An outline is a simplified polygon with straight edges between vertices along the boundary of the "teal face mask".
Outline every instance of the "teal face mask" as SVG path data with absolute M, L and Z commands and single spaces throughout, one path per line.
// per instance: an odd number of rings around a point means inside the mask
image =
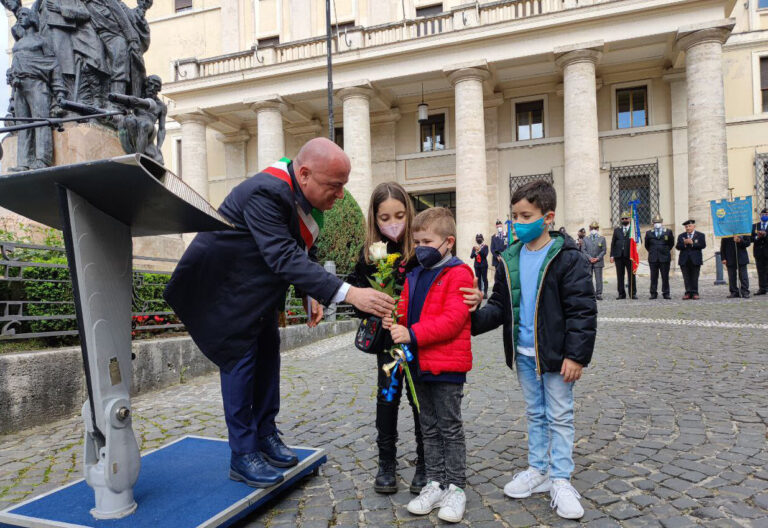
M 530 223 L 514 223 L 515 232 L 519 240 L 524 243 L 528 243 L 534 240 L 540 236 L 545 228 L 544 217 Z

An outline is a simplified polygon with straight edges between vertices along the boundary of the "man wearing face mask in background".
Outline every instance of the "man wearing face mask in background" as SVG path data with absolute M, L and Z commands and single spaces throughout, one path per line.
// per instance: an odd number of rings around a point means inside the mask
M 500 259 L 500 255 L 507 247 L 507 237 L 504 231 L 502 220 L 497 220 L 495 225 L 496 227 L 496 231 L 492 237 L 491 246 L 491 253 L 493 256 L 493 261 L 492 263 L 494 267 L 501 265 Z
M 671 259 L 671 250 L 675 244 L 674 235 L 672 231 L 663 227 L 663 220 L 658 214 L 653 217 L 654 229 L 648 230 L 645 235 L 645 246 L 648 252 L 648 261 L 651 275 L 650 286 L 650 300 L 657 299 L 658 289 L 658 277 L 660 272 L 662 280 L 662 294 L 664 299 L 670 299 L 669 275 Z
M 678 261 L 683 276 L 685 287 L 685 293 L 682 300 L 699 300 L 698 288 L 698 284 L 700 268 L 703 263 L 702 251 L 706 246 L 706 239 L 704 234 L 695 230 L 695 220 L 689 219 L 682 223 L 686 231 L 679 235 L 677 241 L 676 248 L 679 252 Z
M 760 216 L 760 221 L 754 224 L 752 229 L 753 253 L 756 263 L 759 288 L 755 295 L 765 295 L 768 291 L 768 207 L 762 209 Z
M 488 258 L 489 248 L 484 243 L 484 238 L 482 234 L 478 233 L 476 236 L 476 245 L 474 246 L 470 257 L 474 263 L 474 269 L 475 275 L 478 279 L 479 287 L 483 292 L 483 297 L 487 299 L 488 283 Z
M 598 222 L 594 221 L 590 225 L 590 233 L 584 238 L 583 242 L 582 251 L 590 264 L 591 275 L 594 279 L 594 287 L 597 300 L 602 300 L 604 257 L 606 253 L 606 238 L 599 234 L 599 226 Z
M 616 264 L 617 284 L 618 295 L 617 300 L 625 299 L 626 295 L 624 277 L 626 273 L 630 287 L 630 295 L 632 299 L 637 299 L 636 290 L 637 292 L 636 278 L 633 273 L 630 251 L 630 241 L 633 236 L 630 229 L 630 211 L 624 211 L 621 216 L 621 226 L 614 230 L 611 247 L 611 255 L 610 262 Z

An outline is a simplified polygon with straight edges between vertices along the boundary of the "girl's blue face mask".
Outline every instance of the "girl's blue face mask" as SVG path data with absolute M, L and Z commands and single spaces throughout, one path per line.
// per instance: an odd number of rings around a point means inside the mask
M 516 222 L 514 225 L 515 232 L 519 240 L 525 244 L 537 239 L 543 232 L 546 227 L 544 223 L 544 217 L 542 217 L 530 223 L 522 223 Z

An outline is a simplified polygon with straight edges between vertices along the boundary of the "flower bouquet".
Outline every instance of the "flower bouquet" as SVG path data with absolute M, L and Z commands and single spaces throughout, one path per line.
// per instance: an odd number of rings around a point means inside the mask
M 400 260 L 402 256 L 398 253 L 388 254 L 386 242 L 376 242 L 369 247 L 369 257 L 376 265 L 376 271 L 373 276 L 368 278 L 369 282 L 373 288 L 390 296 L 395 300 L 395 309 L 391 315 L 396 322 L 398 318 L 397 309 L 399 304 L 402 287 L 398 280 L 405 272 L 405 262 Z M 386 389 L 381 389 L 387 401 L 392 401 L 398 385 L 396 374 L 400 368 L 404 371 L 415 407 L 419 412 L 419 405 L 408 363 L 413 360 L 413 355 L 406 344 L 390 346 L 385 352 L 390 354 L 394 360 L 381 368 L 390 379 L 390 386 Z

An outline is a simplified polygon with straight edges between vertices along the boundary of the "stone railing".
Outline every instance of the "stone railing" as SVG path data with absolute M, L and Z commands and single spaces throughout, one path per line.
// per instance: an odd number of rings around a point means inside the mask
M 358 27 L 346 30 L 332 39 L 335 53 L 380 46 L 438 35 L 478 26 L 495 24 L 580 7 L 621 0 L 503 0 L 484 4 L 466 4 L 445 13 L 411 20 L 405 20 L 366 28 Z M 284 63 L 320 57 L 326 54 L 326 36 L 312 38 L 258 49 L 254 48 L 245 51 L 203 59 L 182 59 L 175 63 L 175 81 L 203 78 L 245 70 L 265 65 Z

